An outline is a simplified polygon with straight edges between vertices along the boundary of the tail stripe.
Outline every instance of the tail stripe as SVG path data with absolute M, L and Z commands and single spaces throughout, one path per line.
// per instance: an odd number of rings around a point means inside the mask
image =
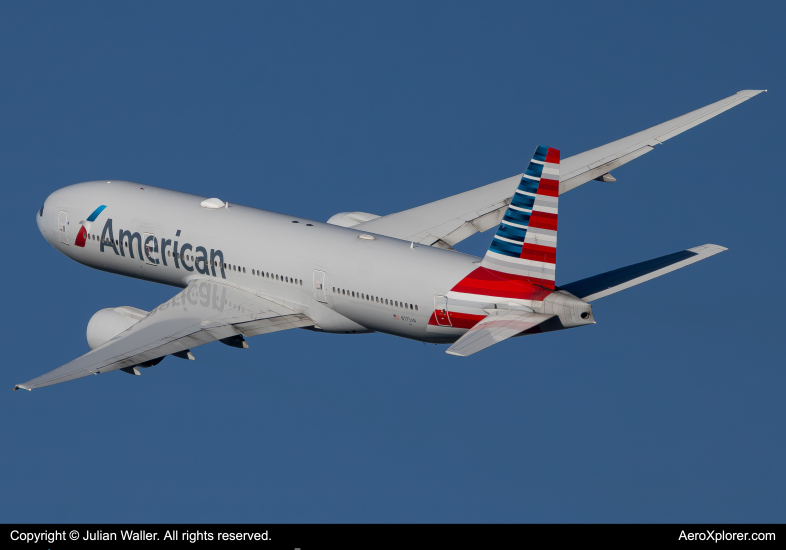
M 553 289 L 556 258 L 556 234 L 558 221 L 559 171 L 560 154 L 558 150 L 539 145 L 525 171 L 481 266 L 498 272 L 520 275 L 529 275 L 533 283 Z
M 490 304 L 507 304 L 514 299 L 518 305 L 538 307 L 542 300 L 554 290 L 557 236 L 560 151 L 540 145 L 536 150 L 524 173 L 485 256 L 480 265 L 455 285 L 447 294 L 448 300 L 475 307 L 477 313 L 466 312 L 465 326 L 453 323 L 453 327 L 468 328 L 486 315 L 484 309 Z M 428 325 L 439 325 L 433 314 Z M 455 313 L 451 308 L 451 320 Z

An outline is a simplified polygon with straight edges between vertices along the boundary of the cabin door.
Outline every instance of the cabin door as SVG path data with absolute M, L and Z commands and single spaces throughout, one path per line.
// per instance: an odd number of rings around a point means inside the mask
M 325 271 L 315 270 L 313 275 L 314 289 L 314 294 L 315 298 L 318 302 L 327 303 L 325 289 Z
M 58 230 L 60 237 L 60 241 L 64 244 L 68 244 L 67 235 L 67 225 L 68 227 L 67 213 L 63 211 L 60 211 L 58 217 Z
M 447 297 L 443 296 L 435 296 L 434 301 L 435 316 L 438 324 L 441 326 L 452 326 L 449 316 L 447 308 Z
M 146 263 L 150 265 L 156 265 L 159 263 L 158 256 L 159 249 L 157 240 L 154 234 L 150 233 L 143 233 L 143 252 Z

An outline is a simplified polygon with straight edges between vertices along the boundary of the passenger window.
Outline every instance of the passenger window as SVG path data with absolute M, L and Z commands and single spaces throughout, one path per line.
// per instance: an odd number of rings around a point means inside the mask
M 418 307 L 419 306 L 415 305 L 415 310 L 418 311 Z

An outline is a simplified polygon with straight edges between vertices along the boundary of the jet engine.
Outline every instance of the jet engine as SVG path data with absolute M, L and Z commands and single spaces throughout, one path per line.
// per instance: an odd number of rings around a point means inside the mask
M 88 344 L 91 349 L 95 349 L 124 331 L 144 318 L 149 312 L 129 306 L 120 306 L 122 307 L 108 308 L 100 310 L 93 315 L 88 323 L 86 332 Z
M 345 227 L 351 227 L 369 221 L 380 218 L 380 216 L 374 214 L 362 212 L 341 212 L 332 216 L 327 222 L 329 224 Z

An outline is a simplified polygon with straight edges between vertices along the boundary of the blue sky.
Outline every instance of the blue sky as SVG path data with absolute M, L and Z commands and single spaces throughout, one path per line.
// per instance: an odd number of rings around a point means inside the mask
M 543 3 L 141 2 L 5 2 L 0 7 L 0 171 L 7 221 L 3 334 L 3 379 L 0 519 L 9 522 L 781 522 L 786 512 L 783 310 L 784 234 L 782 168 L 785 73 L 782 2 Z M 596 326 L 505 342 L 465 360 L 445 355 L 444 348 L 380 335 L 332 336 L 296 330 L 253 338 L 247 351 L 214 344 L 196 349 L 196 363 L 168 359 L 136 379 L 118 372 L 35 391 L 11 393 L 12 387 L 86 352 L 85 327 L 95 310 L 124 304 L 150 310 L 175 292 L 167 287 L 93 271 L 56 253 L 38 233 L 33 216 L 49 192 L 71 183 L 104 178 L 132 180 L 324 221 L 338 211 L 359 210 L 384 215 L 520 173 L 538 143 L 561 149 L 565 157 L 611 141 L 749 88 L 770 90 L 616 171 L 617 184 L 594 182 L 563 196 L 560 206 L 559 284 L 707 242 L 730 247 L 719 256 L 595 303 Z M 459 244 L 460 250 L 482 255 L 491 238 L 490 231 Z

